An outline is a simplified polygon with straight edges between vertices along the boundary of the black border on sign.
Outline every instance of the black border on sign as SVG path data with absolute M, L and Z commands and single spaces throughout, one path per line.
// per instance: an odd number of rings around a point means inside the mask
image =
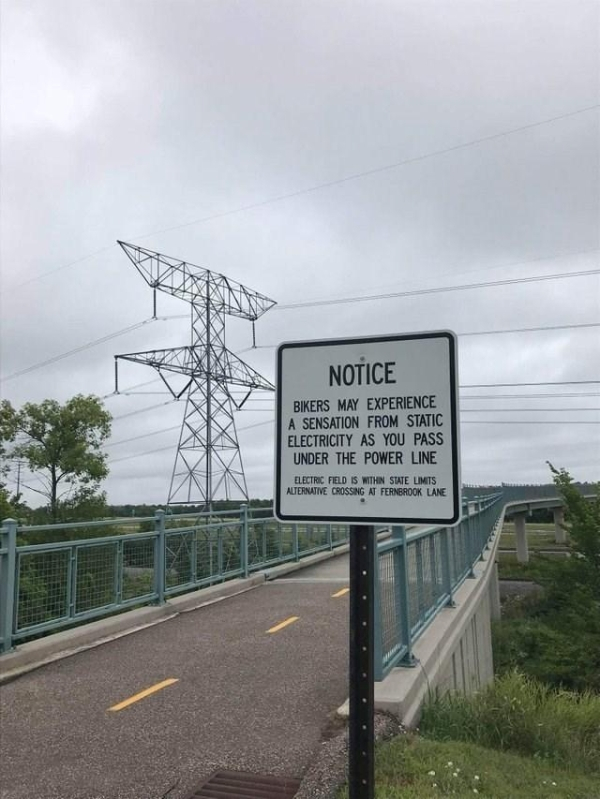
M 274 515 L 281 521 L 349 522 L 360 525 L 379 523 L 406 524 L 412 523 L 425 524 L 436 524 L 450 526 L 457 524 L 462 515 L 459 458 L 458 417 L 457 406 L 457 359 L 455 335 L 448 331 L 430 331 L 432 332 L 347 338 L 283 343 L 277 348 L 276 377 L 276 445 Z M 452 456 L 454 513 L 451 518 L 370 516 L 363 517 L 331 515 L 286 515 L 281 512 L 281 492 L 282 410 L 281 381 L 283 350 L 290 349 L 340 346 L 351 344 L 431 339 L 432 338 L 445 338 L 449 344 L 449 356 Z

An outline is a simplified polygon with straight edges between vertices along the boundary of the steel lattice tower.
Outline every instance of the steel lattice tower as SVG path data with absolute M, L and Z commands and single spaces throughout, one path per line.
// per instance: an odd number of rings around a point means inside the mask
M 204 504 L 209 510 L 218 494 L 228 499 L 248 496 L 233 412 L 241 408 L 255 389 L 274 391 L 274 386 L 225 347 L 225 315 L 254 321 L 274 305 L 275 301 L 217 273 L 153 251 L 119 241 L 120 245 L 145 280 L 154 291 L 154 315 L 156 315 L 156 290 L 162 291 L 191 303 L 191 346 L 115 355 L 115 389 L 118 393 L 118 359 L 154 366 L 174 398 L 178 399 L 186 394 L 186 405 L 169 492 L 168 504 Z M 231 385 L 249 389 L 241 401 L 237 403 L 230 390 Z M 175 378 L 168 379 L 169 373 L 185 377 L 183 387 L 174 385 Z

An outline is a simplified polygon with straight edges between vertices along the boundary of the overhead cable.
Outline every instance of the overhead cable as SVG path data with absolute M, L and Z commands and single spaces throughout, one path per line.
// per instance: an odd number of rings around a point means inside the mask
M 379 294 L 363 295 L 344 298 L 318 300 L 274 306 L 273 310 L 277 311 L 364 302 L 378 300 L 437 294 L 441 293 L 507 286 L 513 285 L 589 276 L 600 273 L 600 268 L 594 269 L 517 278 L 513 278 L 497 281 L 489 281 L 449 286 L 434 287 L 397 292 L 391 292 Z
M 533 129 L 596 110 L 600 107 L 599 103 L 559 115 L 486 136 L 473 139 L 451 146 L 401 160 L 367 170 L 350 174 L 344 177 L 316 184 L 302 189 L 279 195 L 222 212 L 212 214 L 136 237 L 135 240 L 143 239 L 191 226 L 223 218 L 263 207 L 275 203 L 305 195 L 402 167 L 503 138 L 521 132 Z
M 498 420 L 465 420 L 460 423 L 463 424 L 490 424 L 501 425 L 505 424 L 524 425 L 599 425 L 600 421 L 584 420 Z
M 129 333 L 146 325 L 154 320 L 149 318 L 129 326 L 75 348 L 13 373 L 0 379 L 0 382 L 6 382 L 57 362 L 72 355 L 79 353 L 110 340 Z
M 160 229 L 138 236 L 130 237 L 131 241 L 136 241 L 198 224 L 216 220 L 319 191 L 328 188 L 430 159 L 496 140 L 525 131 L 530 130 L 597 110 L 600 104 L 594 104 L 562 114 L 471 140 L 371 169 L 350 174 L 344 177 L 320 183 L 304 188 L 224 211 L 211 214 L 191 221 Z M 18 285 L 20 287 L 36 280 L 41 279 L 116 247 L 116 245 L 110 245 L 69 263 L 37 275 Z
M 114 459 L 110 459 L 106 462 L 110 464 L 131 459 L 169 450 L 173 450 L 173 445 L 167 446 L 156 449 Z M 238 432 L 269 424 L 273 424 L 274 420 L 273 419 L 238 428 Z

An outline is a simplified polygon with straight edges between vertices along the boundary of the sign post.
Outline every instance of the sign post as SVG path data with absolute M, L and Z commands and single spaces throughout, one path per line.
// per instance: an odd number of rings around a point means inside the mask
M 349 752 L 348 774 L 349 799 L 373 799 L 374 795 L 374 582 L 374 564 L 373 527 L 365 525 L 352 525 L 350 531 L 350 596 L 349 641 Z
M 282 521 L 350 523 L 350 658 L 349 799 L 374 799 L 374 581 L 375 569 L 374 524 L 438 524 L 450 527 L 460 521 L 461 507 L 457 387 L 457 351 L 455 335 L 447 330 L 402 335 L 283 343 L 277 350 L 275 515 Z

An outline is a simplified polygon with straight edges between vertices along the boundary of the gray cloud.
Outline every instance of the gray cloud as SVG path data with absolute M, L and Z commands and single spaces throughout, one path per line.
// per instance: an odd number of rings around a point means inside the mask
M 207 266 L 285 303 L 597 268 L 599 241 L 599 122 L 598 109 L 223 217 L 225 212 L 525 126 L 599 103 L 599 9 L 596 2 L 449 3 L 235 2 L 13 2 L 3 3 L 1 372 L 5 376 L 150 317 L 151 292 L 114 243 L 120 237 Z M 284 340 L 450 328 L 460 332 L 600 321 L 600 281 L 594 277 L 296 310 L 273 310 L 257 323 L 258 345 L 275 345 Z M 465 423 L 462 434 L 463 475 L 471 482 L 547 479 L 546 458 L 568 467 L 581 479 L 596 479 L 600 450 L 598 427 L 587 425 L 498 425 Z M 460 382 L 475 383 L 600 379 L 599 332 L 594 329 L 462 338 L 460 345 Z M 160 321 L 2 384 L 2 395 L 17 404 L 53 396 L 63 401 L 76 392 L 111 393 L 113 353 L 188 343 L 188 320 Z M 166 494 L 174 453 L 168 450 L 114 463 L 107 487 L 113 502 L 161 500 Z M 265 425 L 240 432 L 250 491 L 263 497 L 272 495 L 272 431 Z M 183 411 L 181 403 L 115 422 L 113 441 L 177 425 Z M 177 444 L 176 430 L 110 448 L 111 459 Z M 116 416 L 161 401 L 160 395 L 108 397 L 107 405 Z M 486 415 L 497 419 L 600 420 L 598 413 Z M 243 354 L 253 367 L 274 378 L 274 348 Z M 227 345 L 238 351 L 251 344 L 250 325 L 231 323 Z M 496 407 L 558 407 L 558 398 L 495 401 Z M 130 366 L 123 374 L 124 386 L 153 379 L 153 370 Z M 186 314 L 186 305 L 160 297 L 160 315 Z M 597 407 L 597 397 L 562 398 L 560 407 Z M 268 412 L 244 412 L 238 427 L 265 422 Z M 44 274 L 101 250 L 98 254 L 48 275 Z M 139 391 L 161 390 L 158 382 Z

